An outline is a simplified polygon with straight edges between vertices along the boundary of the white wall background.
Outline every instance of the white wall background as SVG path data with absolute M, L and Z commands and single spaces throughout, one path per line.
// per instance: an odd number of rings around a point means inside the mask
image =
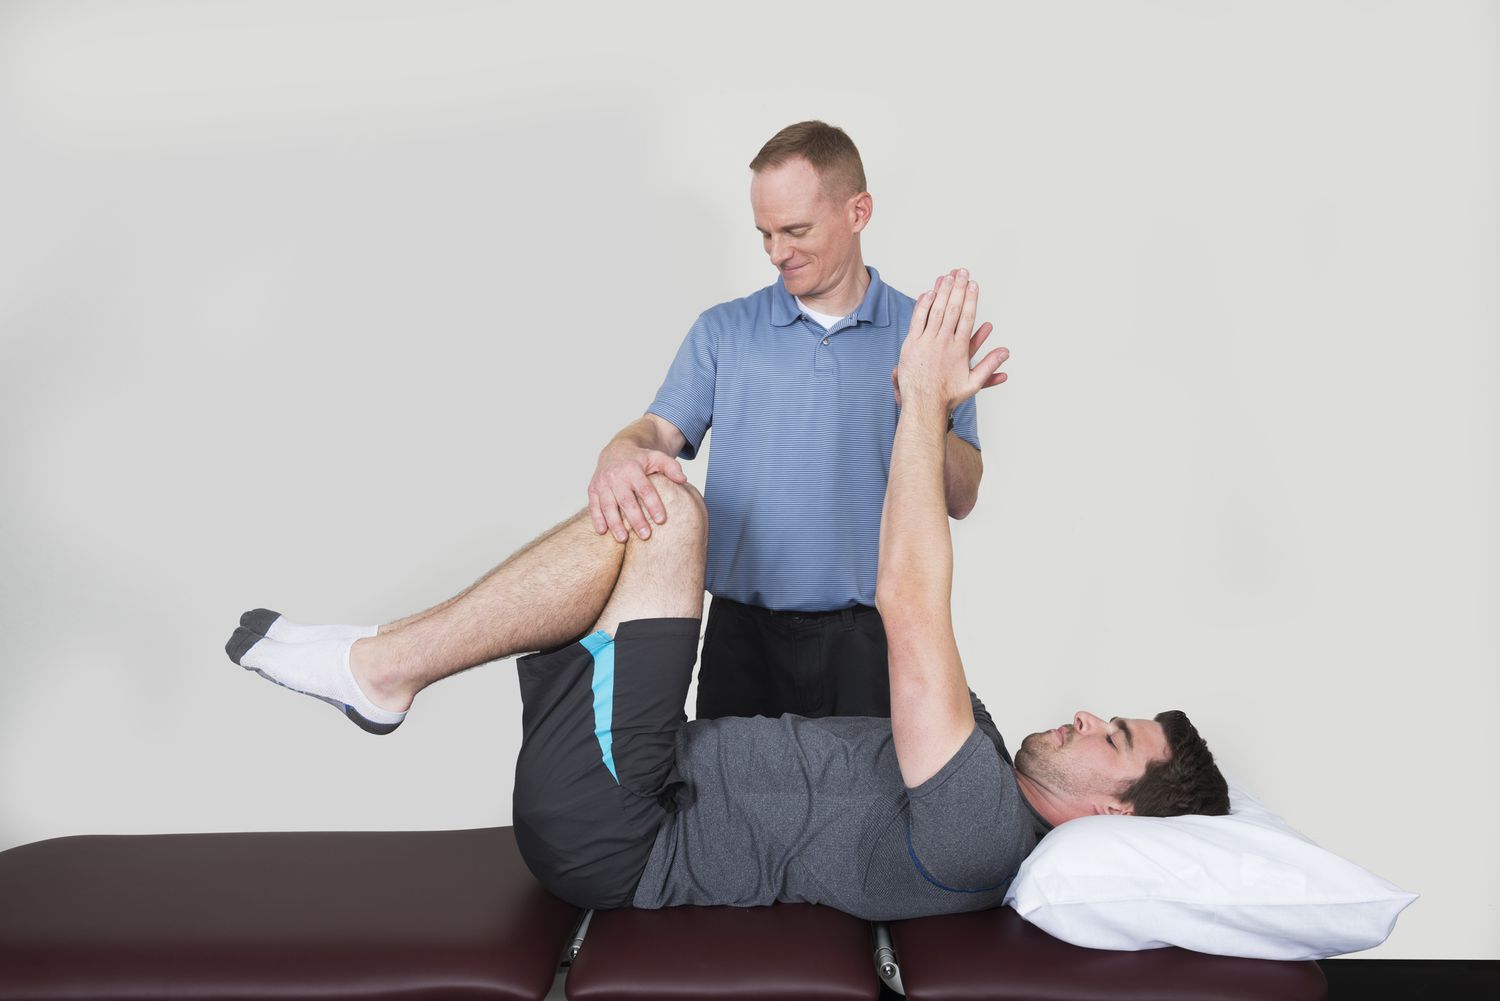
M 604 438 L 644 408 L 697 312 L 772 281 L 748 212 L 746 161 L 777 127 L 812 116 L 844 125 L 862 147 L 876 204 L 865 256 L 906 291 L 961 263 L 980 277 L 1013 380 L 981 402 L 988 471 L 977 512 L 958 528 L 958 625 L 972 680 L 1014 740 L 1085 706 L 1113 714 L 1188 708 L 1222 758 L 1273 806 L 1322 843 L 1421 895 L 1378 956 L 1499 959 L 1495 706 L 1500 695 L 1500 423 L 1496 396 L 1500 245 L 1500 12 L 1493 3 L 1182 2 L 891 5 L 382 3 L 0 2 L 0 847 L 71 833 L 483 826 L 507 823 L 519 704 L 508 664 L 472 671 L 428 692 L 399 734 L 380 740 L 229 665 L 220 648 L 242 610 L 265 603 L 304 620 L 387 620 L 446 596 L 581 501 Z

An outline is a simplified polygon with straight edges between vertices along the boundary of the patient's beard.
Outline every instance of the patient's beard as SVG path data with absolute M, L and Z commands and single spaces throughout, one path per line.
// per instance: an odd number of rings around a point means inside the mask
M 1031 734 L 1024 738 L 1014 757 L 1015 770 L 1055 794 L 1068 795 L 1075 793 L 1073 778 L 1062 765 L 1056 753 L 1058 749 L 1052 743 L 1054 738 L 1051 730 Z

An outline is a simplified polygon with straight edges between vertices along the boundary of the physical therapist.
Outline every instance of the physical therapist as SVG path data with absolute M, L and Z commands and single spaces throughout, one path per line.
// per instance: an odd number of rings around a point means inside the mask
M 710 522 L 705 587 L 712 596 L 700 666 L 696 716 L 890 716 L 886 636 L 874 604 L 880 517 L 901 401 L 894 373 L 915 304 L 863 263 L 860 239 L 874 211 L 859 152 L 843 130 L 814 120 L 790 125 L 773 136 L 750 163 L 753 219 L 778 278 L 772 286 L 706 310 L 692 326 L 648 412 L 616 434 L 602 450 L 587 493 L 594 530 L 624 542 L 632 531 L 645 540 L 667 512 L 647 477 L 655 471 L 685 483 L 679 458 L 693 459 L 711 426 L 714 430 L 705 493 Z M 983 469 L 972 398 L 953 411 L 945 444 L 944 486 L 949 516 L 963 519 L 975 505 Z M 975 334 L 976 347 L 991 331 L 986 323 Z

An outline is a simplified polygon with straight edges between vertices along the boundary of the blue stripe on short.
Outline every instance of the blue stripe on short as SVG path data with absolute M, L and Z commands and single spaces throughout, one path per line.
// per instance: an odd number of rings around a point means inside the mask
M 614 687 L 614 640 L 607 632 L 599 630 L 579 641 L 593 658 L 592 688 L 595 735 L 600 746 L 602 762 L 618 783 L 618 777 L 612 752 L 612 726 Z

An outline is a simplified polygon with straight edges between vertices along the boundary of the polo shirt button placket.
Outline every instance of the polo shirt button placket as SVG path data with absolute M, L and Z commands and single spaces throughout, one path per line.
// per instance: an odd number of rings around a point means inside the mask
M 830 347 L 833 334 L 826 333 L 821 339 L 816 354 L 815 371 L 827 375 L 832 375 L 835 368 Z

